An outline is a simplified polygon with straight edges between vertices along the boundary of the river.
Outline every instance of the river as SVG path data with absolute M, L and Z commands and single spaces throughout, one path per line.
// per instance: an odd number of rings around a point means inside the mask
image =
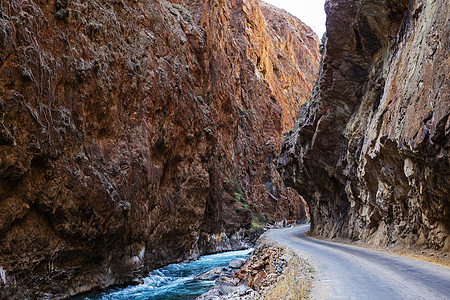
M 162 268 L 154 270 L 147 277 L 143 279 L 143 283 L 135 286 L 131 286 L 123 288 L 115 288 L 104 292 L 75 298 L 85 300 L 123 300 L 127 299 L 140 300 L 173 300 L 177 299 L 188 300 L 194 299 L 207 291 L 214 286 L 214 281 L 206 281 L 194 280 L 194 276 L 210 270 L 216 267 L 226 267 L 231 260 L 235 258 L 240 258 L 247 259 L 250 253 L 253 249 L 248 250 L 234 251 L 211 255 L 203 256 L 195 261 L 172 264 Z

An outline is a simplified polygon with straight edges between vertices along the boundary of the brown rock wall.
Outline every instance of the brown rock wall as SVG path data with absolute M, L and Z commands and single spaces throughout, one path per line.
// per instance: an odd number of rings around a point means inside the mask
M 449 157 L 449 114 L 450 110 L 449 91 L 448 20 L 449 6 L 448 1 L 365 1 L 356 4 L 352 1 L 329 0 L 326 5 L 327 17 L 327 42 L 319 82 L 319 89 L 312 94 L 311 101 L 302 107 L 292 134 L 284 142 L 279 161 L 279 167 L 286 184 L 297 188 L 311 207 L 312 233 L 330 237 L 343 237 L 384 245 L 425 247 L 450 251 Z
M 59 297 L 114 284 L 126 283 L 146 273 L 149 269 L 205 252 L 221 250 L 239 246 L 239 239 L 251 235 L 251 220 L 273 221 L 305 218 L 305 207 L 297 194 L 283 185 L 273 163 L 280 144 L 282 131 L 292 123 L 291 115 L 306 98 L 317 69 L 318 55 L 318 39 L 309 28 L 290 15 L 255 0 L 186 1 L 64 1 L 13 0 L 0 3 L 0 273 L 0 294 L 5 298 L 30 298 Z

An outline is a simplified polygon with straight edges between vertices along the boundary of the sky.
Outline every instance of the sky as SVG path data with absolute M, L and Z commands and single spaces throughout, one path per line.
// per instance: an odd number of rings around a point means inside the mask
M 324 10 L 324 6 L 325 0 L 262 0 L 273 5 L 284 9 L 293 15 L 297 17 L 307 25 L 313 29 L 320 39 L 325 31 L 325 26 L 326 16 Z

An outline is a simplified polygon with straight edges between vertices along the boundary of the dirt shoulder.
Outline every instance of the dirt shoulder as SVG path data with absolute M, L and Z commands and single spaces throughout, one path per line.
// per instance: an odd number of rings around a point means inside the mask
M 337 243 L 354 246 L 362 248 L 384 252 L 403 256 L 418 259 L 429 262 L 446 267 L 450 267 L 450 253 L 428 249 L 418 249 L 410 248 L 406 246 L 399 245 L 392 247 L 379 246 L 358 241 L 353 241 L 344 239 L 334 238 L 325 238 L 313 235 L 308 232 L 307 231 L 306 235 L 313 239 Z

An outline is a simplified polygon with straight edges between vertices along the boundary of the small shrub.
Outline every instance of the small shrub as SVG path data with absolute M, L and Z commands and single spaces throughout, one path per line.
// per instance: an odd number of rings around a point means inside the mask
M 322 56 L 326 45 L 327 40 L 326 33 L 324 33 L 321 39 L 321 41 L 319 47 L 319 52 Z
M 241 202 L 241 205 L 245 210 L 250 211 L 250 205 L 244 202 Z
M 190 23 L 192 21 L 192 17 L 191 17 L 190 13 L 189 13 L 186 11 L 182 11 L 181 13 L 183 18 L 188 22 Z
M 235 194 L 234 192 L 235 198 L 237 202 L 241 202 L 243 195 L 244 194 L 238 193 L 235 192 Z
M 69 7 L 71 3 L 71 0 L 56 0 L 55 3 L 55 7 L 57 11 L 56 16 L 59 19 L 64 19 L 68 17 L 70 13 L 70 11 Z
M 185 20 L 185 21 L 190 22 L 192 21 L 192 17 L 188 11 L 181 5 L 177 4 L 172 4 L 173 8 L 177 9 Z
M 90 31 L 93 32 L 99 32 L 103 26 L 102 24 L 99 24 L 95 22 L 91 21 L 92 22 L 89 22 L 88 26 Z
M 236 200 L 240 202 L 245 196 L 244 192 L 242 188 L 238 182 L 232 179 L 230 179 L 230 182 L 233 184 L 235 196 Z
M 176 11 L 173 7 L 169 6 L 168 9 L 171 14 L 175 16 L 179 15 L 178 14 L 177 9 Z
M 56 0 L 55 2 L 55 6 L 57 10 L 64 9 L 64 8 L 68 8 L 71 2 L 71 0 Z
M 235 181 L 231 179 L 230 178 L 230 182 L 233 184 L 234 188 L 234 195 L 236 202 L 237 206 L 238 204 L 239 209 L 243 209 L 247 211 L 251 211 L 250 206 L 248 203 L 246 203 L 245 193 L 243 189 L 240 185 L 240 184 Z
M 289 136 L 290 135 L 293 133 L 293 129 L 292 128 L 287 131 L 284 131 L 282 135 L 284 139 L 287 139 Z
M 66 18 L 68 17 L 70 13 L 69 9 L 63 9 L 59 10 L 56 14 L 56 17 L 61 20 Z
M 22 75 L 23 79 L 28 80 L 32 79 L 32 73 L 30 69 L 26 68 L 25 67 L 22 71 Z
M 12 16 L 11 19 L 12 22 L 16 24 L 20 24 L 20 19 L 18 17 L 14 16 Z
M 264 217 L 260 215 L 257 217 L 258 222 L 261 224 L 265 223 L 264 222 Z
M 131 208 L 131 203 L 127 201 L 120 201 L 119 203 L 119 207 L 122 208 L 122 209 L 124 212 L 128 212 Z
M 76 71 L 76 75 L 78 79 L 82 80 L 86 75 L 86 71 L 84 67 L 80 66 L 78 67 L 77 67 Z
M 253 215 L 251 223 L 251 230 L 253 231 L 260 230 L 264 229 L 264 227 L 261 221 L 260 217 L 254 217 Z
M 388 224 L 392 224 L 394 222 L 394 218 L 392 216 L 388 216 L 386 220 L 387 225 Z
M 207 135 L 212 135 L 213 134 L 213 130 L 208 128 L 207 128 L 204 130 Z

